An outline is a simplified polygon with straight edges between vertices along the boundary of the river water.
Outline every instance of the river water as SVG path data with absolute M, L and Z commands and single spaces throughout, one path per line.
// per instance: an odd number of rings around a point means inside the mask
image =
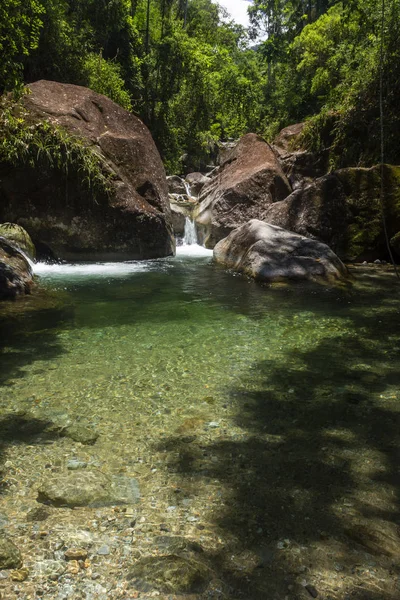
M 175 258 L 129 263 L 78 265 L 36 265 L 40 288 L 33 296 L 0 308 L 0 473 L 0 527 L 20 549 L 29 574 L 24 582 L 13 581 L 9 570 L 0 571 L 0 586 L 5 598 L 182 598 L 172 583 L 152 582 L 150 576 L 128 577 L 132 565 L 144 559 L 164 556 L 170 539 L 180 536 L 199 545 L 198 550 L 175 550 L 207 568 L 208 583 L 187 592 L 189 598 L 299 599 L 315 597 L 382 600 L 398 598 L 399 509 L 400 295 L 393 275 L 388 268 L 357 267 L 353 284 L 335 289 L 311 284 L 262 286 L 213 264 L 210 252 L 194 244 L 180 247 Z M 47 507 L 43 521 L 29 517 L 39 507 L 38 490 L 43 480 L 71 473 L 74 468 L 133 479 L 140 489 L 140 501 L 122 506 Z M 81 425 L 99 436 L 94 444 L 86 444 L 60 434 L 70 424 Z M 66 562 L 65 551 L 76 547 L 88 550 L 86 562 Z M 48 575 L 53 560 L 59 571 Z

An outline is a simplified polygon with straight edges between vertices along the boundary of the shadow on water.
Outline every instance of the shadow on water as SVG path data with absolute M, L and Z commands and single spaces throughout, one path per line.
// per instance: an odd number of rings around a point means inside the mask
M 200 486 L 203 478 L 217 482 L 226 495 L 224 505 L 211 515 L 211 526 L 216 528 L 225 546 L 210 557 L 220 579 L 228 586 L 228 598 L 296 600 L 318 597 L 328 600 L 393 600 L 400 597 L 399 575 L 400 519 L 399 503 L 400 481 L 399 401 L 400 397 L 400 320 L 398 299 L 393 294 L 382 301 L 382 291 L 374 293 L 375 277 L 368 277 L 361 285 L 368 294 L 345 315 L 352 319 L 352 335 L 331 337 L 306 350 L 288 350 L 275 359 L 256 363 L 239 386 L 227 391 L 229 401 L 237 407 L 237 423 L 242 431 L 237 440 L 225 440 L 223 435 L 200 448 L 172 435 L 157 448 L 168 453 L 167 463 L 181 485 Z M 207 470 L 195 468 L 199 453 L 215 460 L 207 462 Z M 376 308 L 369 314 L 368 302 Z
M 0 319 L 0 402 L 1 406 L 0 425 L 0 494 L 8 487 L 7 478 L 3 479 L 4 475 L 3 468 L 7 446 L 18 444 L 42 444 L 47 441 L 56 439 L 58 435 L 50 429 L 52 422 L 35 418 L 27 412 L 10 412 L 15 409 L 9 399 L 14 381 L 25 376 L 25 369 L 39 361 L 52 360 L 64 352 L 62 345 L 58 339 L 59 326 L 69 315 L 68 309 L 60 308 L 33 309 L 29 304 L 15 302 L 8 305 L 2 305 Z
M 12 413 L 6 414 L 0 417 L 0 494 L 6 492 L 10 483 L 9 470 L 3 471 L 7 447 L 14 445 L 26 444 L 31 445 L 37 444 L 41 446 L 44 443 L 53 441 L 59 438 L 59 433 L 52 422 L 45 419 L 35 418 L 27 412 L 22 411 L 18 413 Z
M 62 345 L 58 339 L 58 334 L 64 321 L 68 316 L 68 311 L 61 309 L 34 310 L 34 313 L 28 312 L 0 315 L 0 387 L 13 379 L 24 376 L 24 367 L 31 365 L 37 361 L 51 360 L 64 352 Z M 1 395 L 6 394 L 6 388 L 1 388 Z

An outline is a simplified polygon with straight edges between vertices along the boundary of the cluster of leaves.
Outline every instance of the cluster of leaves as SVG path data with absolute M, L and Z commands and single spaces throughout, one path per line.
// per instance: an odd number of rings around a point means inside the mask
M 3 97 L 0 107 L 0 163 L 16 167 L 27 165 L 35 169 L 56 169 L 66 177 L 79 175 L 79 180 L 86 188 L 93 198 L 100 198 L 109 195 L 112 191 L 110 180 L 111 175 L 104 170 L 100 159 L 94 150 L 86 145 L 78 138 L 70 135 L 62 128 L 47 121 L 30 123 L 28 114 L 24 108 L 21 101 Z

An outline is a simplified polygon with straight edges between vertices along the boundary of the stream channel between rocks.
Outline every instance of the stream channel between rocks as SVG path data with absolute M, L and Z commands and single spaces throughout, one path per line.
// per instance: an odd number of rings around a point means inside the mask
M 41 284 L 32 296 L 0 307 L 0 544 L 9 539 L 20 551 L 22 564 L 0 571 L 0 596 L 6 600 L 42 598 L 46 599 L 213 598 L 256 600 L 394 600 L 400 598 L 399 561 L 400 556 L 399 515 L 400 298 L 394 276 L 387 267 L 354 267 L 355 282 L 347 287 L 331 288 L 308 284 L 262 286 L 214 265 L 210 253 L 193 246 L 179 249 L 178 257 L 144 262 L 98 265 L 37 265 Z

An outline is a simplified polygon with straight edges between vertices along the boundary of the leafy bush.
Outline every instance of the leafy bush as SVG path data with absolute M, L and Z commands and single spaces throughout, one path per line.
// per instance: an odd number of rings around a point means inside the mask
M 84 64 L 84 69 L 88 87 L 98 93 L 105 95 L 128 111 L 132 110 L 132 105 L 129 93 L 125 88 L 125 84 L 121 75 L 121 67 L 116 63 L 104 59 L 101 54 L 97 55 L 93 53 L 89 53 L 86 58 Z

